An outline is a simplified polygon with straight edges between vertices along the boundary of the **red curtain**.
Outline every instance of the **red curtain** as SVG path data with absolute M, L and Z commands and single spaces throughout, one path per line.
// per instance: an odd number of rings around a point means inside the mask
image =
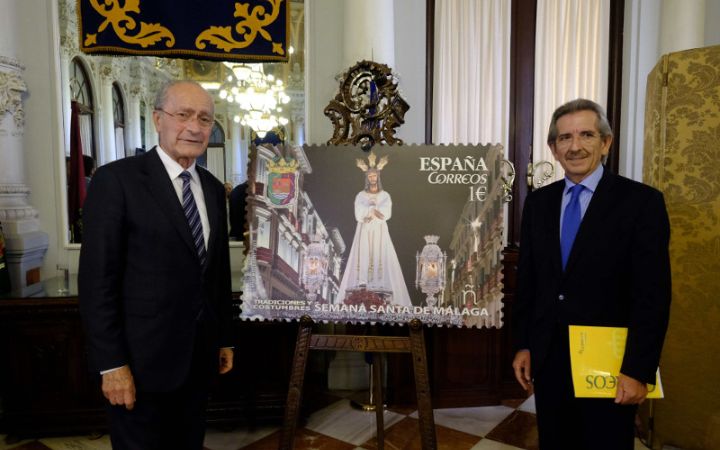
M 81 242 L 82 238 L 82 209 L 86 196 L 86 183 L 83 159 L 83 152 L 79 120 L 79 105 L 74 100 L 71 104 L 70 145 L 70 163 L 68 169 L 68 197 L 69 219 L 71 234 L 71 241 L 77 243 Z

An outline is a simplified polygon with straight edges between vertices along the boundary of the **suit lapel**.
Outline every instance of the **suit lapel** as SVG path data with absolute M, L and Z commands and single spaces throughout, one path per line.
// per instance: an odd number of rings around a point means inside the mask
M 549 249 L 548 253 L 551 257 L 551 263 L 556 273 L 562 273 L 562 264 L 560 246 L 560 236 L 559 232 L 560 226 L 560 215 L 562 199 L 565 183 L 563 179 L 547 187 L 550 191 L 548 197 L 548 203 L 545 208 L 549 213 L 546 229 L 546 240 L 549 244 Z
M 195 256 L 197 254 L 189 226 L 176 192 L 165 168 L 157 153 L 157 149 L 155 147 L 143 156 L 145 160 L 144 170 L 145 180 L 151 194 L 158 205 L 158 209 L 165 213 L 182 239 Z
M 608 169 L 605 169 L 602 177 L 594 193 L 583 218 L 568 259 L 566 273 L 570 272 L 577 261 L 592 243 L 592 237 L 598 234 L 598 228 L 603 226 L 603 217 L 606 217 L 608 210 L 613 204 L 612 197 L 612 190 L 614 183 L 614 176 L 610 173 Z

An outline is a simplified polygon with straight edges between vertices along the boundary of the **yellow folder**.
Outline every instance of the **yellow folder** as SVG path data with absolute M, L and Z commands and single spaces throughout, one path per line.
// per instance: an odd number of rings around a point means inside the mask
M 617 377 L 620 372 L 627 336 L 627 328 L 611 327 L 581 326 L 569 325 L 571 364 L 575 397 L 604 398 L 614 398 L 616 394 L 617 382 Z M 656 373 L 656 381 L 654 385 L 648 385 L 648 398 L 664 398 L 659 369 Z

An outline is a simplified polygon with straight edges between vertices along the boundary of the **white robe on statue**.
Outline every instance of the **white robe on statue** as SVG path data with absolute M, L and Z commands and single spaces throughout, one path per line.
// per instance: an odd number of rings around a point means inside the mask
M 378 294 L 394 305 L 407 306 L 412 306 L 408 291 L 403 277 L 398 258 L 389 234 L 387 223 L 392 214 L 392 203 L 390 195 L 385 190 L 374 194 L 362 190 L 355 198 L 355 217 L 357 221 L 357 226 L 352 245 L 335 303 L 343 303 L 348 290 L 364 289 Z M 373 214 L 374 209 L 382 214 L 383 220 Z

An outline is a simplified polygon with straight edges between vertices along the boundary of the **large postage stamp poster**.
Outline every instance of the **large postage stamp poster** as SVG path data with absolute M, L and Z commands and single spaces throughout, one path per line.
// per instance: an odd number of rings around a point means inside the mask
M 253 153 L 250 171 L 247 214 L 250 246 L 245 270 L 241 319 L 294 320 L 306 315 L 317 321 L 365 323 L 404 323 L 416 317 L 426 324 L 477 327 L 502 327 L 502 252 L 505 220 L 501 146 L 419 146 L 375 146 L 370 153 L 350 146 L 258 147 Z

